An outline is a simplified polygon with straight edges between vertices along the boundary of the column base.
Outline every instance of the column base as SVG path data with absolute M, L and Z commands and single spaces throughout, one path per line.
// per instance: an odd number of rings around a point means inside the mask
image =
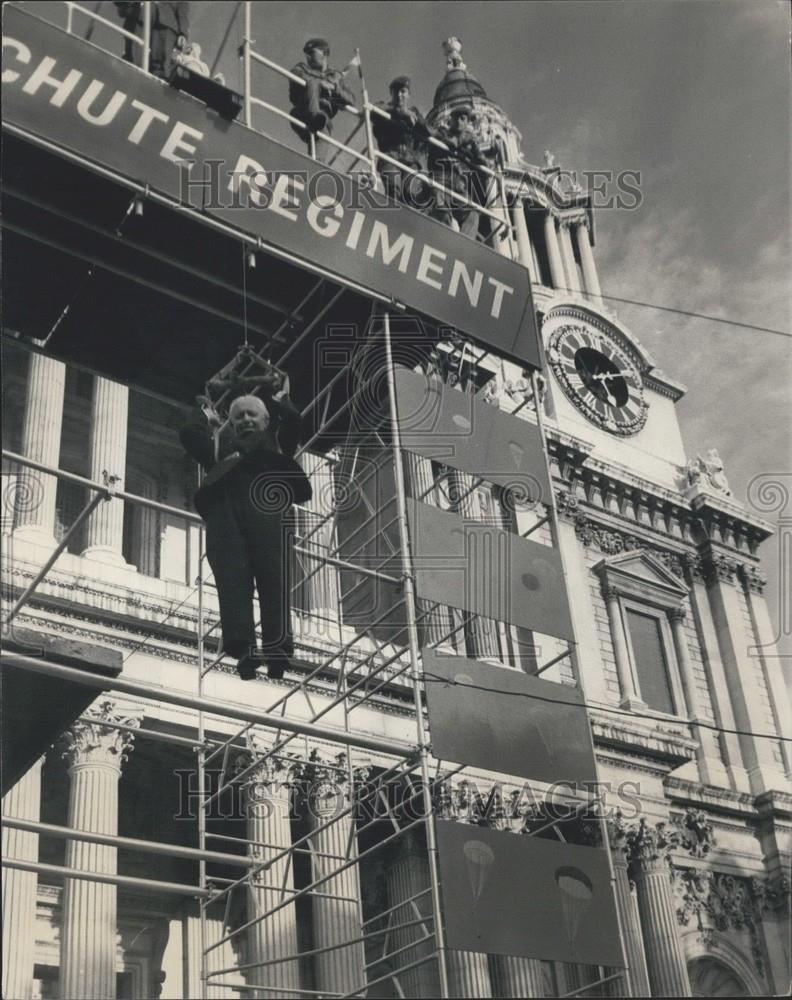
M 31 544 L 42 547 L 47 549 L 49 554 L 54 550 L 58 543 L 53 533 L 42 526 L 31 524 L 21 525 L 14 529 L 12 536 L 13 540 Z
M 136 571 L 137 568 L 126 562 L 122 554 L 116 550 L 106 546 L 92 546 L 81 552 L 81 558 L 102 563 L 109 566 L 116 566 L 120 568 Z

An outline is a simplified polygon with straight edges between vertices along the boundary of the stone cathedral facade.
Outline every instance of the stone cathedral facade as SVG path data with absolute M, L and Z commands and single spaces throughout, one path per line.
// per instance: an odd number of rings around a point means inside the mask
M 547 677 L 581 687 L 589 705 L 600 775 L 614 807 L 609 831 L 633 996 L 785 994 L 789 989 L 792 733 L 786 689 L 765 597 L 760 555 L 772 528 L 731 491 L 715 448 L 702 458 L 685 454 L 677 414 L 685 371 L 663 372 L 603 296 L 596 263 L 592 206 L 587 191 L 559 183 L 558 167 L 525 162 L 517 129 L 467 68 L 454 38 L 428 120 L 441 125 L 459 103 L 472 103 L 481 141 L 500 152 L 506 197 L 498 203 L 509 226 L 493 239 L 501 253 L 514 251 L 531 275 L 546 359 L 540 400 L 512 363 L 473 365 L 453 338 L 438 351 L 431 373 L 532 422 L 543 407 L 578 649 L 579 678 L 564 660 Z M 8 869 L 3 886 L 3 995 L 12 998 L 103 997 L 174 1000 L 198 996 L 202 962 L 199 908 L 189 896 Z M 196 689 L 197 576 L 201 570 L 198 527 L 157 511 L 111 500 L 92 513 L 19 618 L 20 625 L 115 648 L 124 656 L 124 676 L 189 692 Z M 197 730 L 193 711 L 104 693 L 9 793 L 3 803 L 4 815 L 189 847 L 196 845 L 191 800 Z M 95 480 L 108 470 L 122 476 L 124 489 L 189 511 L 196 472 L 177 444 L 181 410 L 10 339 L 5 344 L 5 449 Z M 424 876 L 420 845 L 407 837 L 333 886 L 342 903 L 316 897 L 282 920 L 301 951 L 348 939 L 376 898 L 395 907 Z M 222 663 L 206 681 L 211 696 L 261 709 L 355 635 L 345 615 L 341 574 L 329 563 L 299 586 L 294 611 L 298 677 L 244 684 Z M 29 581 L 86 502 L 80 482 L 41 477 L 41 503 L 3 505 L 3 584 L 19 589 Z M 209 820 L 210 831 L 244 841 L 289 843 L 310 822 L 298 808 L 307 776 L 331 776 L 341 747 L 305 741 L 304 765 L 256 775 L 273 792 L 266 808 L 219 812 Z M 175 883 L 195 881 L 195 861 L 5 829 L 4 856 Z M 448 964 L 456 996 L 561 996 L 602 977 L 597 968 L 453 953 Z M 497 488 L 481 484 L 458 501 L 462 475 L 417 458 L 408 468 L 408 490 L 470 517 L 522 531 L 536 512 L 512 510 Z M 478 619 L 453 639 L 457 652 L 530 673 L 540 647 L 549 660 L 554 640 L 534 634 L 528 646 L 512 627 Z M 360 947 L 295 962 L 282 986 L 338 996 L 353 988 L 374 957 Z M 247 981 L 240 967 L 268 956 L 267 935 L 252 931 L 211 952 L 210 967 L 232 969 L 208 997 L 235 997 Z M 414 724 L 407 699 L 394 682 L 354 717 L 363 731 L 406 738 Z M 436 984 L 425 966 L 402 974 L 402 996 L 431 996 Z M 307 453 L 302 459 L 315 484 L 334 474 L 338 457 Z M 300 512 L 303 536 L 324 513 L 327 492 L 314 488 L 316 510 Z M 216 940 L 244 903 L 235 900 L 232 912 L 206 918 Z M 275 874 L 299 887 L 308 876 L 300 859 Z M 309 699 L 327 699 L 334 682 L 320 676 L 305 689 Z M 207 733 L 222 740 L 234 730 L 227 719 L 207 719 Z M 333 523 L 311 541 L 319 554 L 336 544 Z M 19 470 L 7 462 L 4 497 L 13 496 Z M 365 772 L 382 762 L 358 752 L 353 765 Z M 459 788 L 443 806 L 453 815 L 465 797 Z M 386 978 L 370 996 L 400 996 Z M 504 824 L 516 821 L 502 809 L 486 821 Z M 612 984 L 581 995 L 619 995 Z M 338 851 L 338 832 L 318 849 Z M 492 777 L 472 775 L 482 789 Z

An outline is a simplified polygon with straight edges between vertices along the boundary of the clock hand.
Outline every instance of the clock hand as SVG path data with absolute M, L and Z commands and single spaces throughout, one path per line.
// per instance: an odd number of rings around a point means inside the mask
M 614 378 L 631 376 L 632 372 L 629 370 L 618 370 L 620 371 L 606 373 L 592 374 L 591 378 L 598 381 L 603 381 Z

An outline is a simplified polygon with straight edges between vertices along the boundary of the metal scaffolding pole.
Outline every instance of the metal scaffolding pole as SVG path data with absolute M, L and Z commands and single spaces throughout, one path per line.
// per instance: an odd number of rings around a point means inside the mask
M 440 894 L 436 836 L 430 788 L 429 753 L 424 722 L 421 686 L 422 674 L 416 622 L 416 593 L 409 534 L 400 431 L 390 330 L 390 314 L 385 309 L 383 318 L 389 403 L 398 514 L 404 592 L 408 626 L 409 653 L 412 665 L 412 680 L 417 739 L 423 789 L 432 904 L 434 917 L 441 995 L 445 998 L 450 995 Z

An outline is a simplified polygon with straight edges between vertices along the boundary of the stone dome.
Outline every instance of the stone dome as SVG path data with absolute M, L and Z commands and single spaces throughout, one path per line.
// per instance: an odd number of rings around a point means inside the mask
M 487 100 L 487 95 L 481 83 L 464 69 L 456 67 L 448 70 L 436 89 L 434 97 L 434 106 L 438 107 L 444 104 L 457 104 L 475 97 Z

